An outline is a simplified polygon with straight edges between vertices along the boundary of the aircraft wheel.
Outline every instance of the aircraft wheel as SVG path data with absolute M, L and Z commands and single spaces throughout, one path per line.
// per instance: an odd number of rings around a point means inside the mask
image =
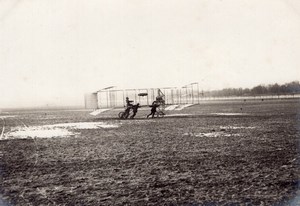
M 157 117 L 164 117 L 165 114 L 161 111 L 157 112 Z
M 124 119 L 124 112 L 120 112 L 118 115 L 120 119 Z
M 124 113 L 123 118 L 126 119 L 129 117 L 129 113 Z

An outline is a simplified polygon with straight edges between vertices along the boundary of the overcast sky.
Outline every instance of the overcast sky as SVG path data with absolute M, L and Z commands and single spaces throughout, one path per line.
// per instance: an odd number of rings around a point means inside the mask
M 12 0 L 0 0 L 0 107 L 58 105 L 83 105 L 83 95 L 87 92 L 92 92 L 105 87 L 114 85 L 120 88 L 134 88 L 180 86 L 193 82 L 198 82 L 203 90 L 221 89 L 227 87 L 252 87 L 262 83 L 283 83 L 300 79 L 300 1 L 295 0 L 167 0 Z

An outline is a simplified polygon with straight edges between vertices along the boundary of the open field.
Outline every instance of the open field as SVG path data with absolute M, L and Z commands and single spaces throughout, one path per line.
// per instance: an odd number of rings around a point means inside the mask
M 300 194 L 298 190 L 299 176 L 300 102 L 298 98 L 289 100 L 217 101 L 194 106 L 181 111 L 170 111 L 168 117 L 156 119 L 145 119 L 146 114 L 150 111 L 140 110 L 135 120 L 118 120 L 116 111 L 111 111 L 94 118 L 84 111 L 10 111 L 0 114 L 0 130 L 2 139 L 0 143 L 0 186 L 1 202 L 10 205 L 207 205 L 300 205 Z

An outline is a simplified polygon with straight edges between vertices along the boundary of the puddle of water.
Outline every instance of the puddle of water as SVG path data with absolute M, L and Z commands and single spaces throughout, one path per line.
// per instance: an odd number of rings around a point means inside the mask
M 0 118 L 4 118 L 2 119 L 8 118 L 12 118 L 16 116 L 14 115 L 0 115 Z
M 18 138 L 22 139 L 27 138 L 42 138 L 61 137 L 65 137 L 74 135 L 74 133 L 67 130 L 68 129 L 63 129 L 55 128 L 57 129 L 52 129 L 33 127 L 29 127 L 27 128 L 22 128 L 22 130 L 13 131 L 6 134 L 5 137 L 6 139 L 11 138 Z
M 229 116 L 243 115 L 250 115 L 247 113 L 210 113 L 216 115 Z
M 239 134 L 230 134 L 222 132 L 212 132 L 210 133 L 200 133 L 195 136 L 198 137 L 204 137 L 202 136 L 207 137 L 216 137 L 223 136 L 227 137 L 234 136 L 239 136 Z
M 231 134 L 223 132 L 209 132 L 207 133 L 195 133 L 197 134 L 191 133 L 185 133 L 182 135 L 187 136 L 203 137 L 218 137 L 222 136 L 225 137 L 236 136 L 240 136 L 240 134 Z
M 12 128 L 10 132 L 9 132 L 4 135 L 4 139 L 15 138 L 42 138 L 61 137 L 65 137 L 72 136 L 78 134 L 71 131 L 69 130 L 72 129 L 88 129 L 109 128 L 117 128 L 118 126 L 119 125 L 112 124 L 108 124 L 101 122 L 80 122 L 76 123 L 65 123 L 49 125 L 36 126 L 26 127 L 18 127 Z
M 90 129 L 107 128 L 116 128 L 119 126 L 115 124 L 108 124 L 101 122 L 79 122 L 77 123 L 65 123 L 50 125 L 44 125 L 44 127 L 53 128 L 64 128 L 81 129 Z
M 252 127 L 238 126 L 220 126 L 220 129 L 254 129 L 257 127 Z

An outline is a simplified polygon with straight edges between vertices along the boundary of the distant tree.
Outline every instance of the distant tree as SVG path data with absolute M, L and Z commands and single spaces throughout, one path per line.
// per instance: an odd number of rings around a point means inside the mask
M 288 88 L 286 84 L 282 85 L 280 87 L 280 93 L 283 94 L 288 94 L 289 93 Z
M 216 97 L 237 96 L 261 95 L 274 95 L 287 94 L 291 94 L 300 93 L 300 85 L 299 81 L 295 81 L 281 85 L 277 84 L 278 83 L 267 85 L 268 86 L 263 85 L 259 85 L 252 88 L 253 89 L 245 88 L 246 89 L 240 88 L 227 88 L 220 90 L 215 90 L 207 92 L 205 92 L 206 96 Z
M 299 81 L 294 81 L 286 84 L 286 88 L 289 93 L 299 93 L 300 91 L 300 85 Z
M 257 85 L 259 86 L 254 87 L 251 89 L 251 93 L 254 95 L 261 95 L 265 93 L 267 91 L 265 87 L 261 85 Z
M 270 86 L 270 93 L 273 94 L 278 94 L 276 95 L 280 94 L 280 87 L 277 83 L 275 84 Z
M 251 90 L 248 88 L 247 88 L 243 90 L 243 95 L 246 96 L 251 95 Z

